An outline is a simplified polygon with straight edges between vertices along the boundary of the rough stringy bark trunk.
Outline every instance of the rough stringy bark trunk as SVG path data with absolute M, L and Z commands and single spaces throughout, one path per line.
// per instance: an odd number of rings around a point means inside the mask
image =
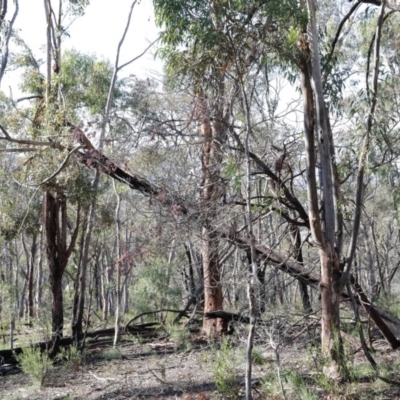
M 64 195 L 60 194 L 55 198 L 51 193 L 46 192 L 44 198 L 43 208 L 46 237 L 46 248 L 48 260 L 50 289 L 52 298 L 52 347 L 49 354 L 53 356 L 58 352 L 59 341 L 63 336 L 63 306 L 62 283 L 62 279 L 66 263 L 63 255 L 61 226 L 63 218 L 59 219 L 59 212 L 64 213 L 66 203 Z
M 203 227 L 202 235 L 203 245 L 202 243 L 204 274 L 204 313 L 222 310 L 223 308 L 223 297 L 219 265 L 218 242 L 217 235 L 213 232 L 211 227 Z M 208 336 L 212 336 L 221 334 L 225 332 L 227 328 L 227 324 L 225 320 L 217 318 L 215 319 L 205 319 L 203 321 L 203 332 Z
M 188 292 L 191 297 L 195 295 L 196 289 L 194 274 L 193 262 L 190 249 L 188 245 L 185 243 L 184 245 L 185 251 L 188 261 L 188 272 L 187 274 L 185 269 L 185 277 L 187 289 Z M 197 299 L 195 301 L 197 304 Z
M 74 339 L 74 343 L 77 344 L 80 338 L 83 334 L 83 318 L 84 304 L 82 300 L 81 302 L 82 288 L 84 293 L 85 286 L 83 281 L 83 284 L 81 280 L 86 278 L 86 274 L 82 274 L 82 260 L 84 252 L 85 235 L 83 233 L 79 242 L 80 256 L 78 266 L 76 273 L 76 277 L 74 285 L 74 290 L 73 309 L 71 326 L 72 330 L 72 338 Z M 86 217 L 84 223 L 82 224 L 83 232 L 86 232 L 87 223 L 87 219 Z
M 300 231 L 298 227 L 294 225 L 290 227 L 290 233 L 294 250 L 294 257 L 299 264 L 303 264 L 303 258 L 302 245 L 301 240 Z M 312 308 L 307 286 L 304 282 L 300 281 L 299 282 L 300 291 L 304 312 L 308 313 L 312 312 Z
M 64 318 L 63 307 L 63 302 L 62 279 L 63 275 L 61 270 L 63 270 L 58 259 L 53 256 L 51 262 L 49 259 L 49 266 L 50 272 L 49 277 L 50 287 L 52 299 L 52 332 L 53 344 L 51 349 L 50 354 L 57 353 L 58 349 L 59 340 L 63 337 Z
M 31 252 L 30 263 L 28 275 L 28 293 L 27 306 L 28 310 L 27 315 L 28 313 L 29 318 L 33 318 L 35 314 L 34 309 L 34 271 L 35 261 L 37 250 L 37 235 L 35 234 L 32 239 Z
M 46 244 L 46 250 L 48 259 L 50 288 L 52 299 L 52 345 L 49 351 L 49 356 L 54 357 L 58 351 L 60 340 L 63 336 L 64 318 L 63 305 L 62 279 L 70 256 L 74 247 L 79 227 L 79 217 L 80 211 L 78 206 L 76 226 L 69 245 L 67 247 L 67 202 L 64 193 L 59 193 L 54 196 L 50 192 L 46 192 L 44 196 L 43 207 L 43 222 L 45 230 Z
M 216 311 L 223 309 L 223 298 L 220 274 L 219 255 L 218 247 L 219 243 L 218 236 L 215 231 L 212 223 L 217 219 L 217 202 L 222 198 L 223 194 L 219 178 L 219 172 L 221 156 L 220 149 L 223 128 L 221 121 L 222 113 L 216 111 L 212 122 L 209 107 L 205 98 L 201 96 L 197 96 L 197 105 L 200 124 L 200 132 L 202 137 L 201 172 L 202 181 L 201 188 L 201 202 L 202 212 L 204 220 L 202 230 L 202 250 L 204 281 L 204 313 Z M 221 319 L 210 319 L 204 318 L 203 323 L 203 332 L 208 336 L 220 335 L 227 330 L 227 324 L 225 320 Z
M 35 314 L 34 309 L 34 279 L 35 265 L 35 261 L 37 250 L 37 235 L 35 232 L 32 236 L 32 243 L 29 251 L 26 243 L 25 242 L 24 237 L 22 237 L 22 242 L 24 250 L 26 255 L 27 260 L 27 272 L 25 286 L 26 284 L 26 297 L 23 302 L 24 308 L 24 315 L 28 320 L 29 324 L 32 317 L 33 318 Z

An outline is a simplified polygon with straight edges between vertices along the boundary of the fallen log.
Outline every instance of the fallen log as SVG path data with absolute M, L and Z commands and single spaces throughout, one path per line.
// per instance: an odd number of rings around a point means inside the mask
M 190 216 L 193 212 L 182 198 L 169 193 L 166 189 L 160 189 L 145 179 L 134 174 L 128 173 L 119 167 L 105 156 L 97 151 L 81 129 L 74 127 L 74 136 L 87 150 L 78 154 L 78 159 L 84 165 L 98 169 L 112 178 L 121 182 L 149 197 L 156 200 L 160 205 L 173 209 L 175 214 Z M 292 276 L 301 282 L 319 291 L 320 279 L 319 275 L 307 270 L 303 265 L 289 257 L 260 244 L 255 245 L 257 255 L 282 271 Z M 381 309 L 371 304 L 362 291 L 356 289 L 357 296 L 356 300 L 364 312 L 378 327 L 392 348 L 400 348 L 400 341 L 396 338 L 400 337 L 400 320 Z M 239 248 L 246 250 L 250 249 L 250 242 L 245 238 L 241 237 L 234 232 L 215 231 L 220 237 L 232 243 Z M 285 193 L 289 201 L 304 219 L 302 225 L 308 226 L 308 216 L 305 210 L 298 201 L 287 191 Z M 349 293 L 343 292 L 341 297 L 347 307 L 352 308 Z M 265 170 L 266 166 L 261 165 L 261 161 L 257 159 L 253 158 L 269 177 L 276 180 L 270 171 Z
M 249 317 L 243 316 L 239 314 L 224 311 L 220 310 L 220 311 L 209 312 L 204 314 L 204 318 L 211 319 L 219 318 L 229 321 L 227 322 L 234 321 L 248 324 L 251 322 L 250 321 Z
M 121 332 L 122 335 L 126 334 L 137 335 L 149 335 L 156 336 L 157 332 L 154 328 L 160 324 L 155 323 L 150 323 L 126 327 Z M 18 364 L 16 356 L 20 355 L 25 349 L 21 347 L 12 349 L 0 350 L 0 364 Z M 100 338 L 105 337 L 111 337 L 115 335 L 115 328 L 108 328 L 105 329 L 89 332 L 81 336 L 79 339 L 94 339 L 89 343 L 91 344 Z M 31 344 L 30 347 L 39 348 L 41 352 L 49 351 L 53 342 L 51 340 Z M 60 339 L 60 348 L 71 346 L 73 343 L 73 337 L 65 337 Z
M 145 312 L 142 313 L 134 317 L 125 325 L 125 329 L 129 329 L 131 324 L 136 320 L 146 315 L 153 315 L 159 313 L 166 312 L 177 313 L 180 315 L 182 315 L 188 317 L 186 313 L 186 307 L 184 310 L 166 309 L 161 309 L 153 311 Z M 147 324 L 143 324 L 142 326 L 145 325 Z

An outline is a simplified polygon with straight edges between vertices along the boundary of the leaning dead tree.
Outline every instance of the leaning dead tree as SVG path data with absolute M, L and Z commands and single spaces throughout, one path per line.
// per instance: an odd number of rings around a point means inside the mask
M 81 144 L 86 145 L 86 150 L 81 150 L 78 156 L 79 161 L 88 167 L 99 169 L 105 174 L 139 192 L 155 201 L 163 207 L 169 208 L 183 217 L 189 218 L 193 215 L 197 216 L 199 211 L 186 204 L 182 199 L 164 189 L 158 188 L 142 177 L 125 171 L 113 163 L 110 159 L 96 151 L 94 147 L 84 133 L 79 128 L 75 128 L 75 136 L 79 138 Z M 310 271 L 304 264 L 293 258 L 256 242 L 255 249 L 259 257 L 266 260 L 270 266 L 276 267 L 313 289 L 320 291 L 321 280 L 320 275 Z M 400 320 L 371 303 L 355 278 L 350 275 L 350 282 L 356 294 L 359 305 L 382 333 L 392 348 L 397 348 L 400 344 L 395 335 L 400 336 Z M 229 229 L 224 231 L 214 228 L 220 238 L 230 242 L 242 250 L 249 251 L 251 246 L 248 238 Z M 344 289 L 339 295 L 342 300 L 351 307 L 350 295 Z M 300 204 L 297 199 L 292 199 L 293 204 Z M 308 217 L 303 223 L 308 225 Z M 301 213 L 304 208 L 300 207 Z

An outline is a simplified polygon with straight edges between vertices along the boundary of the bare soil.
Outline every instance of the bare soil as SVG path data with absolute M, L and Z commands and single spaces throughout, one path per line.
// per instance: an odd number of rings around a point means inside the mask
M 176 344 L 170 338 L 164 337 L 154 338 L 144 343 L 139 343 L 137 339 L 126 341 L 117 349 L 113 349 L 110 343 L 92 347 L 86 350 L 81 360 L 66 360 L 51 368 L 42 388 L 32 383 L 29 376 L 21 372 L 0 377 L 0 399 L 64 400 L 137 399 L 168 399 L 203 400 L 244 398 L 245 348 L 245 330 L 240 334 L 233 335 L 229 339 L 236 380 L 228 384 L 228 390 L 221 394 L 216 385 L 221 379 L 216 371 L 217 360 L 220 353 L 218 342 L 211 345 L 198 335 L 194 335 L 184 343 L 185 350 L 176 349 Z M 324 381 L 317 349 L 318 343 L 311 334 L 297 335 L 302 330 L 298 329 L 282 335 L 278 332 L 274 340 L 270 340 L 268 335 L 260 336 L 256 347 L 255 364 L 253 368 L 254 386 L 254 399 L 400 399 L 400 387 L 382 382 L 373 375 L 362 352 L 357 350 L 357 339 L 353 340 L 353 347 L 349 344 L 348 353 L 352 355 L 351 366 L 358 372 L 351 382 L 328 383 Z M 376 351 L 373 356 L 383 368 L 384 373 L 392 379 L 400 376 L 397 370 L 398 352 L 389 350 L 383 341 L 375 342 Z M 226 365 L 221 370 L 232 368 Z

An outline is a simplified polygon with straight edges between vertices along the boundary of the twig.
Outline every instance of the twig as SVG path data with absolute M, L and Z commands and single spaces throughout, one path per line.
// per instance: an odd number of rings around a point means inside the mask
M 1 125 L 0 124 L 0 129 L 3 133 L 5 137 L 0 137 L 0 140 L 6 140 L 13 143 L 30 145 L 37 146 L 46 146 L 56 148 L 62 150 L 63 146 L 57 142 L 53 142 L 49 141 L 45 142 L 30 140 L 16 139 L 12 138 L 6 129 Z
M 1 58 L 0 69 L 0 85 L 7 66 L 9 53 L 9 44 L 12 34 L 13 30 L 13 26 L 17 17 L 19 10 L 19 5 L 18 0 L 16 0 L 15 3 L 15 10 L 11 20 L 10 20 L 8 29 L 4 42 L 3 49 L 3 53 Z
M 327 67 L 330 62 L 332 57 L 341 32 L 344 25 L 351 16 L 357 9 L 360 5 L 361 4 L 359 0 L 351 7 L 349 11 L 342 20 L 339 25 L 334 39 L 332 43 L 330 52 L 322 68 L 325 71 Z M 326 72 L 324 77 L 324 81 L 326 81 L 327 77 L 327 72 Z
M 55 177 L 65 168 L 67 163 L 71 156 L 73 154 L 79 150 L 83 148 L 83 147 L 84 146 L 80 145 L 71 150 L 67 155 L 63 161 L 60 167 L 50 176 L 44 180 L 38 185 L 41 186 L 48 182 Z
M 140 54 L 129 61 L 125 63 L 118 67 L 118 71 L 134 62 L 135 61 L 140 58 L 156 43 L 159 39 L 158 38 L 151 43 L 150 43 L 148 47 L 141 53 Z
M 316 325 L 319 321 L 313 321 L 309 324 L 306 324 L 308 325 L 304 328 L 297 334 L 293 337 L 290 339 L 293 341 L 303 334 L 306 330 L 307 330 L 312 326 Z
M 148 367 L 147 366 L 148 372 L 149 372 L 161 383 L 166 385 L 170 385 L 167 382 L 160 378 Z
M 117 379 L 113 378 L 105 378 L 99 377 L 90 371 L 89 370 L 89 374 L 93 376 L 96 379 L 100 381 L 117 381 Z
M 282 394 L 282 397 L 286 400 L 287 400 L 286 393 L 283 385 L 282 378 L 280 372 L 281 368 L 280 361 L 279 349 L 279 345 L 274 341 L 272 331 L 266 331 L 269 338 L 269 344 L 274 351 L 276 358 L 278 381 L 279 381 Z

